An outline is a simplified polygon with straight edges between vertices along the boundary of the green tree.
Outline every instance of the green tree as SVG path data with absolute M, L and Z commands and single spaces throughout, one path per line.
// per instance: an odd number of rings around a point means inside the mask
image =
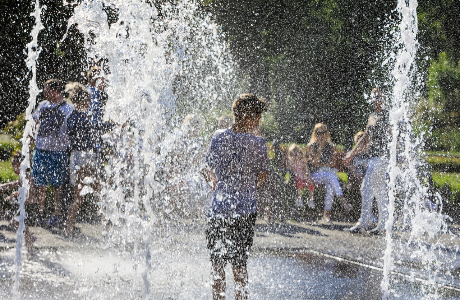
M 386 69 L 381 66 L 384 59 L 383 49 L 388 48 L 391 41 L 391 26 L 396 18 L 393 9 L 397 3 L 382 1 L 352 1 L 336 0 L 318 1 L 314 0 L 302 1 L 221 0 L 209 1 L 207 8 L 213 14 L 227 36 L 234 56 L 239 64 L 240 78 L 250 77 L 251 91 L 260 95 L 277 104 L 276 120 L 279 130 L 278 136 L 287 141 L 307 142 L 313 125 L 318 122 L 326 123 L 331 129 L 334 141 L 350 145 L 354 132 L 364 128 L 369 108 L 362 94 L 367 93 L 376 85 L 380 85 L 387 79 Z
M 460 62 L 457 63 L 448 57 L 446 52 L 442 52 L 439 56 L 438 60 L 433 60 L 429 69 L 427 85 L 428 96 L 420 101 L 417 110 L 417 124 L 419 128 L 428 133 L 426 137 L 428 147 L 435 150 L 456 150 L 460 152 Z

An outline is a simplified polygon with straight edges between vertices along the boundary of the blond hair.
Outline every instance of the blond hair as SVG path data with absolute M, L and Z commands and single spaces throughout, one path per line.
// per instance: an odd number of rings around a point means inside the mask
M 288 160 L 291 161 L 292 159 L 292 153 L 295 152 L 299 152 L 301 153 L 303 158 L 305 157 L 305 153 L 304 152 L 298 145 L 294 143 L 294 144 L 291 145 L 288 150 Z
M 98 66 L 92 66 L 87 72 L 87 77 L 88 83 L 92 82 L 93 81 L 95 76 L 100 75 L 101 71 L 101 68 Z
M 355 145 L 357 143 L 359 139 L 364 133 L 363 131 L 359 131 L 354 137 L 354 141 Z
M 309 145 L 310 144 L 316 143 L 317 139 L 316 133 L 319 128 L 325 128 L 326 130 L 327 142 L 331 143 L 331 139 L 330 134 L 328 130 L 326 125 L 322 123 L 317 123 L 314 127 L 311 137 Z
M 79 83 L 76 83 L 72 89 L 70 93 L 69 99 L 72 103 L 77 104 L 85 103 L 86 102 L 90 102 L 91 97 L 89 92 L 87 91 L 85 86 Z

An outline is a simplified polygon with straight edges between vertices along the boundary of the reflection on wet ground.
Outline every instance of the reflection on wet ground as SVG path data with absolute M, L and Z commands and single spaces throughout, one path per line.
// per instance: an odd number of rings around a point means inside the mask
M 286 237 L 295 238 L 301 238 L 295 235 L 301 233 L 305 233 L 311 235 L 322 236 L 326 236 L 326 235 L 318 231 L 299 226 L 294 224 L 282 223 L 277 223 L 272 225 L 264 224 L 256 224 L 255 229 L 256 232 L 260 232 L 271 233 L 281 235 Z M 265 237 L 265 235 L 256 235 L 259 237 Z
M 32 258 L 25 255 L 21 272 L 21 299 L 141 299 L 146 289 L 144 282 L 148 282 L 150 299 L 211 299 L 210 274 L 210 265 L 204 238 L 205 223 L 191 222 L 168 227 L 167 235 L 156 236 L 151 247 L 151 269 L 147 271 L 142 256 L 132 255 L 134 247 L 127 245 L 123 248 L 110 246 L 102 235 L 102 226 L 79 223 L 80 233 L 77 238 L 69 240 L 54 232 L 38 228 L 30 228 L 38 236 L 36 257 Z M 377 258 L 381 257 L 380 245 L 385 241 L 381 236 L 355 235 L 339 230 L 349 224 L 310 224 L 289 222 L 270 226 L 258 220 L 253 250 L 248 263 L 251 299 L 381 299 L 380 283 L 382 275 Z M 392 299 L 460 299 L 458 290 L 446 288 L 431 290 L 416 278 L 412 281 L 406 274 L 392 276 Z M 1 225 L 1 233 L 5 238 L 1 241 L 0 262 L 0 299 L 10 299 L 14 269 L 14 232 L 6 225 Z M 233 281 L 229 265 L 227 271 L 227 299 L 234 298 Z

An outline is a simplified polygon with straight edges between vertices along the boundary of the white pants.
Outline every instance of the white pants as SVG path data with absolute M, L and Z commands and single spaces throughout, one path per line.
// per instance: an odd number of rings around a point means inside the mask
M 360 223 L 366 226 L 371 223 L 372 208 L 374 197 L 376 198 L 378 206 L 378 214 L 379 226 L 385 226 L 386 221 L 388 218 L 388 212 L 387 208 L 389 200 L 388 195 L 386 176 L 388 161 L 387 159 L 379 158 L 370 158 L 368 166 L 361 188 L 362 204 Z
M 98 153 L 91 151 L 72 151 L 70 157 L 70 163 L 69 167 L 70 171 L 70 181 L 71 185 L 76 185 L 76 174 L 79 169 L 86 167 L 92 167 L 96 168 L 98 161 Z M 97 179 L 98 174 L 93 174 Z
M 311 178 L 315 185 L 324 184 L 326 189 L 325 202 L 324 210 L 331 210 L 334 198 L 334 195 L 338 197 L 343 195 L 338 178 L 337 174 L 328 170 L 327 172 L 318 172 L 311 174 Z

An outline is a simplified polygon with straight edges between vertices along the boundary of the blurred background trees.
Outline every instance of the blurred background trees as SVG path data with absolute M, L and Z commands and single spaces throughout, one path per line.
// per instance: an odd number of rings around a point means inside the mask
M 294 0 L 290 1 L 238 0 L 208 0 L 200 2 L 202 11 L 212 14 L 229 46 L 237 66 L 241 89 L 261 95 L 271 103 L 270 111 L 263 120 L 266 135 L 269 140 L 277 138 L 285 142 L 307 143 L 314 124 L 318 122 L 326 123 L 330 127 L 334 142 L 350 147 L 353 134 L 364 128 L 371 108 L 365 99 L 373 87 L 388 84 L 391 60 L 385 64 L 392 42 L 392 35 L 398 16 L 395 11 L 396 1 L 376 0 Z M 426 0 L 419 3 L 419 33 L 418 78 L 420 83 L 416 111 L 416 118 L 419 128 L 428 130 L 427 145 L 433 149 L 460 151 L 459 125 L 460 51 L 460 22 L 458 16 L 460 12 L 460 2 L 455 0 Z M 34 21 L 30 15 L 34 4 L 28 0 L 0 0 L 1 43 L 0 52 L 0 129 L 22 113 L 27 105 L 29 73 L 24 62 L 26 45 L 31 39 L 29 35 Z M 63 5 L 62 0 L 42 0 L 42 21 L 45 27 L 39 35 L 39 43 L 42 50 L 38 63 L 39 86 L 48 79 L 54 77 L 69 81 L 84 81 L 84 72 L 88 67 L 83 45 L 83 37 L 72 27 L 65 41 L 60 41 L 67 28 L 67 21 L 73 10 L 73 5 Z M 153 2 L 158 8 L 164 0 Z

